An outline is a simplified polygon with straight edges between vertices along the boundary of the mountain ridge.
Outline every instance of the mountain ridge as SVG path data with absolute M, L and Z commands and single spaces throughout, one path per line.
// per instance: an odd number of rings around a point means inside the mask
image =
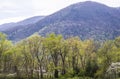
M 78 36 L 82 39 L 84 40 L 85 39 L 94 38 L 92 39 L 99 40 L 113 39 L 116 37 L 120 35 L 120 17 L 120 13 L 119 9 L 106 6 L 106 5 L 95 2 L 87 1 L 86 2 L 82 2 L 74 4 L 62 9 L 59 11 L 47 16 L 35 23 L 27 25 L 27 27 L 26 28 L 23 24 L 23 28 L 17 28 L 12 30 L 6 31 L 3 32 L 9 35 L 8 36 L 9 39 L 17 41 L 27 37 L 37 32 L 41 35 L 44 36 L 53 32 L 57 34 L 62 34 L 65 38 L 71 36 Z
M 13 28 L 17 26 L 31 24 L 36 23 L 38 21 L 44 18 L 46 16 L 36 16 L 32 17 L 22 20 L 18 22 L 14 22 L 6 23 L 0 25 L 0 31 L 8 30 Z

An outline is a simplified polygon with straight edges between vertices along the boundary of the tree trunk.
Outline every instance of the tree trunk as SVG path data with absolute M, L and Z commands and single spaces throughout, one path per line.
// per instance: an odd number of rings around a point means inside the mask
M 7 67 L 6 61 L 4 61 L 4 65 L 3 72 L 6 73 L 7 72 L 7 68 L 6 65 Z
M 43 74 L 42 67 L 40 64 L 40 71 L 41 77 L 40 75 L 41 79 L 43 78 Z
M 66 61 L 62 60 L 63 64 L 62 73 L 62 75 L 66 74 L 65 66 L 65 62 Z
M 27 78 L 29 78 L 29 74 L 28 67 L 29 66 L 25 65 L 25 69 L 26 73 L 25 73 Z
M 85 68 L 82 56 L 80 56 L 80 59 L 83 70 L 85 70 Z
M 55 68 L 54 75 L 55 78 L 58 78 L 58 73 L 57 64 L 58 62 L 57 61 L 53 64 L 55 64 Z
M 32 62 L 31 72 L 30 70 L 31 76 L 32 79 L 34 76 L 34 59 Z
M 73 55 L 72 60 L 72 67 L 74 71 L 75 69 L 75 57 Z
M 33 78 L 33 69 L 31 69 L 30 74 L 31 74 L 31 78 Z
M 62 70 L 62 75 L 65 75 L 66 73 L 66 71 L 64 67 Z
M 17 66 L 14 66 L 14 71 L 19 79 L 20 76 L 19 71 Z
M 40 71 L 37 71 L 37 79 L 40 79 L 39 72 Z M 36 70 L 39 70 L 39 66 L 37 69 L 36 67 Z
M 55 69 L 54 76 L 56 78 L 58 78 L 58 69 Z

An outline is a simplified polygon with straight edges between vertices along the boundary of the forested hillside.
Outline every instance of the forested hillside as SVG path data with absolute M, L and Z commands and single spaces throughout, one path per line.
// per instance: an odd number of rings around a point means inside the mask
M 112 79 L 120 77 L 119 73 L 119 70 L 115 71 L 113 70 L 109 72 L 106 72 L 110 69 L 109 68 L 112 63 L 120 62 L 120 37 L 118 37 L 114 40 L 108 40 L 102 43 L 88 39 L 83 41 L 78 37 L 72 37 L 65 39 L 60 35 L 51 34 L 46 37 L 43 37 L 37 34 L 35 34 L 15 44 L 12 44 L 12 42 L 6 39 L 6 35 L 1 33 L 0 34 L 0 79 L 48 79 L 57 79 L 55 78 L 62 79 L 108 79 Z M 113 65 L 112 68 L 114 68 Z
M 73 36 L 77 36 L 81 38 L 82 40 L 86 39 L 90 39 L 91 38 L 97 40 L 102 40 L 113 39 L 119 36 L 120 34 L 120 12 L 119 8 L 108 7 L 108 6 L 95 2 L 87 1 L 86 2 L 82 2 L 75 4 L 74 4 L 63 9 L 57 12 L 47 16 L 46 17 L 41 19 L 34 23 L 34 22 L 31 21 L 29 22 L 33 24 L 23 25 L 16 28 L 14 28 L 7 30 L 1 31 L 7 34 L 9 39 L 13 41 L 18 41 L 22 39 L 26 38 L 37 32 L 41 35 L 44 36 L 51 33 L 62 34 L 65 38 Z

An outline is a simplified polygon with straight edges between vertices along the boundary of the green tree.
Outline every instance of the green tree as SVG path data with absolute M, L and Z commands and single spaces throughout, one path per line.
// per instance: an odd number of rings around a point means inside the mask
M 98 72 L 101 77 L 104 77 L 108 68 L 111 64 L 113 61 L 114 63 L 114 57 L 115 59 L 114 55 L 115 57 L 115 53 L 113 49 L 114 49 L 114 45 L 113 41 L 106 41 L 106 43 L 105 41 L 99 50 L 98 55 L 98 61 L 100 69 Z
M 5 69 L 6 66 L 6 63 L 8 59 L 7 58 L 9 57 L 2 57 L 3 54 L 9 50 L 12 45 L 11 41 L 7 40 L 7 36 L 5 34 L 1 33 L 0 34 L 0 65 L 1 63 L 0 67 L 0 71 L 2 66 L 4 67 L 3 70 L 6 71 L 6 67 Z M 3 66 L 2 63 L 2 58 L 4 58 L 3 62 Z
M 55 69 L 54 72 L 54 77 L 57 78 L 58 78 L 58 72 L 59 74 L 58 70 L 58 66 L 60 54 L 61 48 L 61 44 L 63 40 L 62 36 L 60 35 L 51 34 L 47 37 L 46 38 L 46 45 L 50 55 L 54 64 Z

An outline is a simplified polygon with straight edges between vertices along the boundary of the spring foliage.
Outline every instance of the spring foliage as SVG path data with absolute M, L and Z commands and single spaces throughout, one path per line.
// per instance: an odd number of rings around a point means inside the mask
M 33 35 L 23 40 L 13 44 L 12 43 L 10 40 L 7 40 L 6 35 L 1 33 L 0 34 L 0 75 L 4 73 L 6 73 L 6 75 L 5 76 L 10 74 L 14 74 L 14 77 L 18 77 L 21 78 L 23 77 L 27 79 L 31 78 L 38 78 L 36 79 L 43 78 L 65 78 L 80 77 L 100 78 L 104 78 L 106 79 L 106 72 L 110 65 L 114 62 L 120 62 L 120 37 L 119 37 L 114 40 L 109 40 L 104 42 L 100 42 L 89 39 L 87 40 L 81 40 L 80 38 L 76 37 L 72 37 L 65 39 L 61 36 L 63 35 L 56 35 L 53 33 L 45 37 L 41 37 L 40 35 L 36 34 Z

